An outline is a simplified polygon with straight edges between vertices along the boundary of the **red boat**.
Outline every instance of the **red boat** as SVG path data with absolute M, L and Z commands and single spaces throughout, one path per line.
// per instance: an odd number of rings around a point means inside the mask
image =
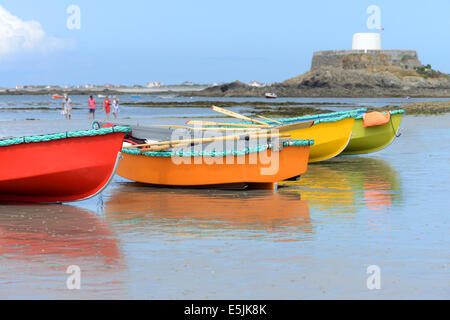
M 89 198 L 99 193 L 108 185 L 116 170 L 125 133 L 130 131 L 130 127 L 113 127 L 94 130 L 70 132 L 39 136 L 0 140 L 0 201 L 15 202 L 43 202 L 48 203 L 77 201 Z

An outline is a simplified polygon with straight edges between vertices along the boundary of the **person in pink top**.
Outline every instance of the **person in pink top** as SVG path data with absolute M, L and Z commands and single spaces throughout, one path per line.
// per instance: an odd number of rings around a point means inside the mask
M 104 101 L 104 108 L 107 118 L 108 122 L 109 121 L 110 111 L 111 101 L 107 95 Z
M 96 100 L 93 98 L 92 94 L 88 100 L 89 110 L 89 120 L 91 120 L 91 113 L 93 117 L 93 120 L 95 120 L 96 103 Z

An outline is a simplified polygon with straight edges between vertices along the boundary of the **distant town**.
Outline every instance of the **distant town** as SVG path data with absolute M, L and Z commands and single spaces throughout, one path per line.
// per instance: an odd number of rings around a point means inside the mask
M 225 83 L 202 84 L 198 84 L 188 81 L 186 81 L 180 84 L 176 84 L 166 85 L 159 81 L 152 81 L 154 82 L 149 82 L 145 85 L 137 84 L 132 85 L 112 84 L 107 83 L 102 85 L 94 84 L 72 85 L 66 85 L 62 86 L 56 85 L 44 85 L 40 84 L 36 85 L 32 84 L 26 85 L 18 85 L 14 88 L 17 90 L 25 90 L 30 89 L 39 90 L 39 89 L 43 90 L 56 89 L 54 90 L 63 89 L 92 89 L 96 90 L 109 89 L 128 89 L 132 88 L 139 89 L 156 89 L 160 88 L 181 87 L 210 87 L 219 86 Z M 263 87 L 270 86 L 272 83 L 261 83 L 257 81 L 251 81 L 247 84 L 252 87 Z

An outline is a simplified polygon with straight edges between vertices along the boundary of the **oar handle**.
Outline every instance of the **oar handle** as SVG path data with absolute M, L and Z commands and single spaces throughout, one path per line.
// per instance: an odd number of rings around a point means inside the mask
M 241 137 L 237 135 L 235 136 L 228 136 L 222 137 L 225 139 L 206 138 L 201 141 L 194 142 L 186 141 L 182 143 L 170 144 L 166 144 L 158 146 L 153 146 L 149 148 L 145 148 L 141 149 L 141 153 L 161 151 L 171 148 L 176 148 L 185 146 L 198 144 L 209 143 L 216 141 L 233 140 Z M 291 137 L 291 134 L 269 133 L 262 134 L 256 133 L 249 133 L 247 138 L 251 139 L 258 138 L 258 139 L 265 138 L 287 138 Z

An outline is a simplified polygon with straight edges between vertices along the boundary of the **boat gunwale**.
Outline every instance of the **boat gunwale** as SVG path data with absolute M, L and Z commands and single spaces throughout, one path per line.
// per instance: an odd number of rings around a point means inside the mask
M 213 152 L 199 151 L 195 152 L 173 151 L 153 151 L 142 153 L 137 149 L 122 149 L 122 153 L 133 155 L 140 155 L 150 157 L 161 157 L 165 158 L 174 157 L 196 157 L 200 156 L 215 157 L 223 157 L 232 155 L 235 156 L 239 156 L 248 154 L 255 153 L 263 152 L 268 149 L 272 149 L 275 145 L 272 143 L 268 143 L 251 148 L 247 148 L 240 150 L 235 150 L 220 152 Z M 296 146 L 314 146 L 314 140 L 292 139 L 287 140 L 282 140 L 283 147 Z
M 360 109 L 355 109 L 344 111 L 339 111 L 330 113 L 326 113 L 313 115 L 309 115 L 297 117 L 289 118 L 277 118 L 276 120 L 284 123 L 297 122 L 302 122 L 312 120 L 316 121 L 313 123 L 315 124 L 327 122 L 334 122 L 339 121 L 345 119 L 349 117 L 357 117 L 361 113 L 367 112 L 367 108 L 358 108 Z M 271 124 L 275 122 L 269 121 L 264 121 Z
M 16 138 L 11 138 L 0 140 L 0 147 L 4 147 L 13 146 L 24 144 L 44 142 L 48 142 L 52 141 L 72 138 L 89 137 L 101 135 L 105 135 L 113 133 L 127 133 L 131 131 L 131 128 L 127 126 L 116 126 L 112 127 L 97 129 L 86 130 L 76 131 L 69 131 L 60 133 L 48 134 L 32 136 L 28 136 Z

